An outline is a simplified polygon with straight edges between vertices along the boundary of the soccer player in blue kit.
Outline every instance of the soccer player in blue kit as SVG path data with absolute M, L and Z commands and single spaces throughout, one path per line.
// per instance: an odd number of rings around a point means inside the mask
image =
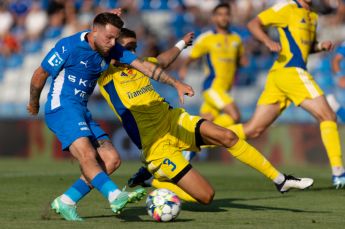
M 39 111 L 39 100 L 41 92 L 49 75 L 53 78 L 45 108 L 45 120 L 47 125 L 62 143 L 63 150 L 68 150 L 79 162 L 82 175 L 64 194 L 56 198 L 51 204 L 51 208 L 61 215 L 65 220 L 79 221 L 83 219 L 77 214 L 76 204 L 79 200 L 89 193 L 92 188 L 96 188 L 109 202 L 112 210 L 115 214 L 120 213 L 127 203 L 142 199 L 145 194 L 145 190 L 141 188 L 131 192 L 121 191 L 109 177 L 120 165 L 120 157 L 110 140 L 108 136 L 92 118 L 91 114 L 87 108 L 87 101 L 93 90 L 101 73 L 108 68 L 111 59 L 115 59 L 122 63 L 130 65 L 155 80 L 175 87 L 182 102 L 185 94 L 194 96 L 193 88 L 167 75 L 161 68 L 151 63 L 137 59 L 135 55 L 125 49 L 120 45 L 116 43 L 116 39 L 119 35 L 123 22 L 120 17 L 112 13 L 105 12 L 99 14 L 95 17 L 91 31 L 84 31 L 59 40 L 55 46 L 46 56 L 39 67 L 35 71 L 31 79 L 29 103 L 27 109 L 30 114 L 37 115 Z

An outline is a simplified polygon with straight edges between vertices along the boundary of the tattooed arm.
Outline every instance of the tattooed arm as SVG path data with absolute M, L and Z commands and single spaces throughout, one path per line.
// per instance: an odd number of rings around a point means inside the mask
M 194 92 L 191 86 L 187 85 L 176 79 L 168 75 L 161 67 L 150 62 L 137 59 L 131 63 L 131 66 L 135 68 L 143 73 L 147 76 L 159 82 L 175 87 L 178 93 L 180 101 L 183 105 L 184 100 L 183 96 L 186 95 L 190 96 L 190 97 L 194 95 Z
M 42 67 L 38 67 L 35 71 L 32 77 L 30 87 L 30 96 L 29 103 L 27 106 L 27 111 L 32 115 L 37 115 L 39 111 L 39 101 L 41 93 L 42 90 L 45 84 L 48 77 L 49 77 L 49 73 L 45 71 Z

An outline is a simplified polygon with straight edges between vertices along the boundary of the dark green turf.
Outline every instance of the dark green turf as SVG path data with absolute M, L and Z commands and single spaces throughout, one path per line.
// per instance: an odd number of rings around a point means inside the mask
M 210 180 L 216 190 L 215 202 L 208 206 L 204 206 L 193 204 L 183 204 L 183 209 L 175 223 L 155 223 L 146 213 L 144 201 L 136 204 L 129 205 L 120 216 L 114 216 L 110 210 L 107 203 L 96 190 L 80 202 L 78 210 L 85 221 L 80 223 L 66 222 L 46 209 L 49 202 L 55 197 L 63 192 L 78 176 L 79 172 L 77 163 L 69 161 L 54 162 L 45 160 L 18 160 L 0 158 L 0 228 L 114 228 L 205 228 L 345 228 L 345 190 L 336 190 L 330 187 L 330 168 L 313 166 L 303 167 L 290 167 L 281 169 L 285 172 L 291 172 L 295 175 L 309 176 L 315 178 L 315 185 L 308 191 L 293 191 L 283 195 L 277 192 L 273 184 L 256 172 L 242 165 L 236 164 L 202 163 L 194 163 L 195 167 Z M 122 187 L 130 175 L 138 169 L 139 163 L 123 162 L 121 169 L 111 178 Z

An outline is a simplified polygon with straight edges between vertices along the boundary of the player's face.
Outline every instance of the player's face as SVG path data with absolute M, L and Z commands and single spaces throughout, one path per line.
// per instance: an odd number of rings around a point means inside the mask
M 222 7 L 218 9 L 217 10 L 213 16 L 213 21 L 216 26 L 222 29 L 227 29 L 229 27 L 230 23 L 231 17 L 229 9 L 225 8 L 226 7 Z
M 128 50 L 134 53 L 135 53 L 137 45 L 137 41 L 136 38 L 128 37 L 126 38 L 122 38 L 121 41 L 119 41 L 120 44 Z
M 108 24 L 104 26 L 96 26 L 94 29 L 94 43 L 97 51 L 103 55 L 103 56 L 107 56 L 108 55 L 110 50 L 115 44 L 118 37 L 120 33 L 120 29 L 110 24 Z

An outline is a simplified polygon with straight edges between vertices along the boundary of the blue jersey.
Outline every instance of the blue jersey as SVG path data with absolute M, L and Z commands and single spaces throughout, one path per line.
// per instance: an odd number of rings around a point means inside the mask
M 345 42 L 344 42 L 337 48 L 336 53 L 341 55 L 345 57 Z
M 48 113 L 55 109 L 62 107 L 74 106 L 78 104 L 86 107 L 87 102 L 95 87 L 97 80 L 101 73 L 108 68 L 111 59 L 115 59 L 125 64 L 129 64 L 137 58 L 135 55 L 118 44 L 115 45 L 108 57 L 101 56 L 97 51 L 93 50 L 85 38 L 87 33 L 91 31 L 84 31 L 62 39 L 58 41 L 54 48 L 47 54 L 41 64 L 42 68 L 50 74 L 53 78 L 46 105 L 46 113 Z

